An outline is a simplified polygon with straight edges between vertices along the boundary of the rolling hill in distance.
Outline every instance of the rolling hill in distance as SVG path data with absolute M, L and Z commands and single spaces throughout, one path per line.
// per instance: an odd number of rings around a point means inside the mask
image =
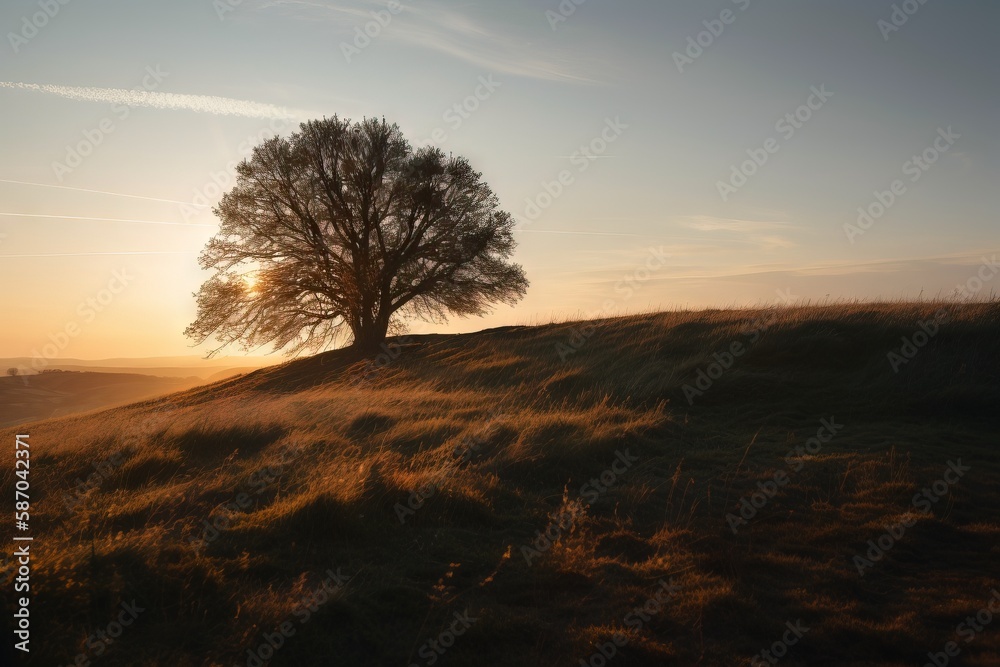
M 261 358 L 228 358 L 205 360 L 195 357 L 170 357 L 96 360 L 56 359 L 48 361 L 40 374 L 23 370 L 32 368 L 32 358 L 0 358 L 0 369 L 17 368 L 22 373 L 16 377 L 0 375 L 0 426 L 10 426 L 20 423 L 69 415 L 133 402 L 223 379 L 251 371 L 275 361 Z
M 37 364 L 42 369 L 57 369 L 77 371 L 104 372 L 124 372 L 165 377 L 195 377 L 207 380 L 224 372 L 243 372 L 280 362 L 280 357 L 234 357 L 228 356 L 208 359 L 192 355 L 176 357 L 148 357 L 87 360 L 69 358 L 61 359 L 47 359 L 41 364 L 31 357 L 0 358 L 0 369 L 17 368 L 21 374 L 33 375 L 37 373 L 34 369 Z
M 390 339 L 381 356 L 369 360 L 351 349 L 332 351 L 110 410 L 6 428 L 3 441 L 27 431 L 32 453 L 33 586 L 39 590 L 31 658 L 72 665 L 79 655 L 104 665 L 272 665 L 325 664 L 476 665 L 487 650 L 494 665 L 740 665 L 785 640 L 783 664 L 912 665 L 954 640 L 957 622 L 989 603 L 1000 554 L 1000 461 L 995 442 L 1000 419 L 1000 302 L 980 304 L 890 303 L 645 314 L 604 320 Z M 1000 632 L 993 630 L 962 646 L 962 664 L 984 667 L 1000 662 Z M 137 617 L 120 639 L 102 644 L 93 634 L 123 614 L 124 603 Z M 3 484 L 14 485 L 12 447 L 4 447 Z M 5 583 L 14 575 L 6 555 Z

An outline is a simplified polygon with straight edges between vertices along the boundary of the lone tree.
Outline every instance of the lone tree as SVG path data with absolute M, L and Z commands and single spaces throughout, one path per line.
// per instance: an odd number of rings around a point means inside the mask
M 9 376 L 14 377 L 18 376 L 19 372 L 19 369 L 15 367 L 12 367 L 7 370 L 6 374 Z
M 366 352 L 378 347 L 402 316 L 441 321 L 447 314 L 484 314 L 492 302 L 515 304 L 529 286 L 521 266 L 507 262 L 515 247 L 512 216 L 500 209 L 497 197 L 465 158 L 447 156 L 435 147 L 412 149 L 397 126 L 373 118 L 354 123 L 336 116 L 304 123 L 297 134 L 267 140 L 237 167 L 237 182 L 214 211 L 221 221 L 220 232 L 208 242 L 199 259 L 202 267 L 216 272 L 197 292 L 198 317 L 184 332 L 199 344 L 212 337 L 222 343 L 212 354 L 234 342 L 246 349 L 268 344 L 291 353 L 321 350 L 335 341 L 347 341 Z

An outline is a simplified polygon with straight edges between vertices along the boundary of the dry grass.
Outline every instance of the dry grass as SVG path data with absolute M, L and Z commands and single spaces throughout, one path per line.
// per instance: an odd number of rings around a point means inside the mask
M 247 651 L 288 618 L 297 630 L 271 660 L 272 665 L 427 665 L 418 648 L 466 608 L 478 620 L 439 661 L 443 665 L 578 665 L 618 631 L 630 640 L 610 665 L 742 665 L 781 636 L 786 621 L 801 619 L 811 629 L 780 664 L 912 665 L 955 638 L 955 625 L 982 607 L 1000 578 L 1000 464 L 997 453 L 1000 303 L 951 306 L 952 320 L 897 375 L 885 357 L 942 305 L 898 303 L 765 310 L 660 313 L 599 321 L 580 339 L 581 323 L 508 328 L 469 335 L 416 337 L 375 374 L 349 350 L 328 353 L 169 397 L 95 414 L 31 424 L 32 464 L 34 664 L 68 664 L 87 647 L 87 636 L 114 619 L 119 602 L 134 599 L 147 610 L 94 665 L 246 665 Z M 958 457 L 973 469 L 862 578 L 851 560 L 910 508 L 910 498 Z M 638 460 L 606 492 L 585 501 L 554 543 L 528 565 L 520 550 L 573 505 L 583 484 L 607 470 L 625 448 Z M 743 498 L 783 469 L 790 481 L 734 536 L 725 519 Z M 690 406 L 682 388 L 735 340 L 746 344 L 747 353 Z M 339 566 L 352 580 L 301 625 L 293 608 Z M 624 618 L 670 576 L 681 589 L 673 601 L 640 628 L 626 627 Z M 793 473 L 783 458 L 833 415 L 845 428 Z M 117 451 L 125 457 L 71 513 L 62 501 L 76 481 Z M 962 650 L 962 665 L 992 665 L 1000 661 L 1000 627 L 988 627 Z M 201 548 L 192 544 L 206 521 L 223 515 L 227 528 Z M 420 487 L 434 492 L 400 524 L 397 509 Z M 11 445 L 4 447 L 3 488 L 12 488 Z M 580 349 L 561 361 L 557 346 L 581 343 Z

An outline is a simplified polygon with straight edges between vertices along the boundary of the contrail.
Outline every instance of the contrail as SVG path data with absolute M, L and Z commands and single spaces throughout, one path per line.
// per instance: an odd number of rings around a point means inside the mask
M 195 254 L 199 251 L 123 251 L 121 252 L 103 252 L 81 253 L 60 253 L 0 255 L 0 258 L 28 258 L 51 257 L 92 256 L 125 255 L 184 255 Z
M 585 231 L 573 231 L 549 230 L 515 229 L 514 231 L 526 233 L 539 233 L 560 234 L 583 235 L 621 236 L 631 236 L 629 237 L 639 236 L 638 234 L 630 233 L 597 232 Z
M 199 223 L 194 224 L 166 221 L 156 221 L 132 219 L 119 219 L 96 217 L 35 214 L 4 212 L 0 212 L 0 216 L 13 217 L 38 218 L 93 221 L 138 224 L 163 225 L 191 227 L 213 227 L 216 225 Z
M 135 107 L 145 107 L 169 110 L 186 110 L 217 115 L 272 119 L 290 119 L 301 114 L 270 104 L 224 97 L 111 88 L 63 86 L 15 82 L 0 82 L 0 88 L 22 89 L 51 94 L 73 100 L 97 102 Z
M 62 189 L 130 198 L 159 202 L 187 205 L 195 207 L 207 207 L 207 204 L 196 204 L 175 200 L 158 198 L 106 191 L 51 184 L 38 183 L 4 179 L 0 179 L 0 183 L 6 183 L 41 187 Z

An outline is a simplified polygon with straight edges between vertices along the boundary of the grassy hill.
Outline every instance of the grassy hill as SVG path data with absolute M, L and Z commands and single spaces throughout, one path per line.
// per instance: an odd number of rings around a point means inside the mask
M 766 650 L 783 665 L 919 665 L 954 641 L 964 666 L 1000 664 L 1000 627 L 985 625 L 968 640 L 958 625 L 987 605 L 1000 582 L 1000 410 L 1000 304 L 900 303 L 761 310 L 685 312 L 395 340 L 375 363 L 342 349 L 167 397 L 95 414 L 29 424 L 32 459 L 32 664 L 71 664 L 79 653 L 96 665 L 749 665 Z M 13 429 L 3 432 L 3 489 L 12 488 Z M 130 623 L 110 644 L 95 633 L 112 629 L 118 618 Z

